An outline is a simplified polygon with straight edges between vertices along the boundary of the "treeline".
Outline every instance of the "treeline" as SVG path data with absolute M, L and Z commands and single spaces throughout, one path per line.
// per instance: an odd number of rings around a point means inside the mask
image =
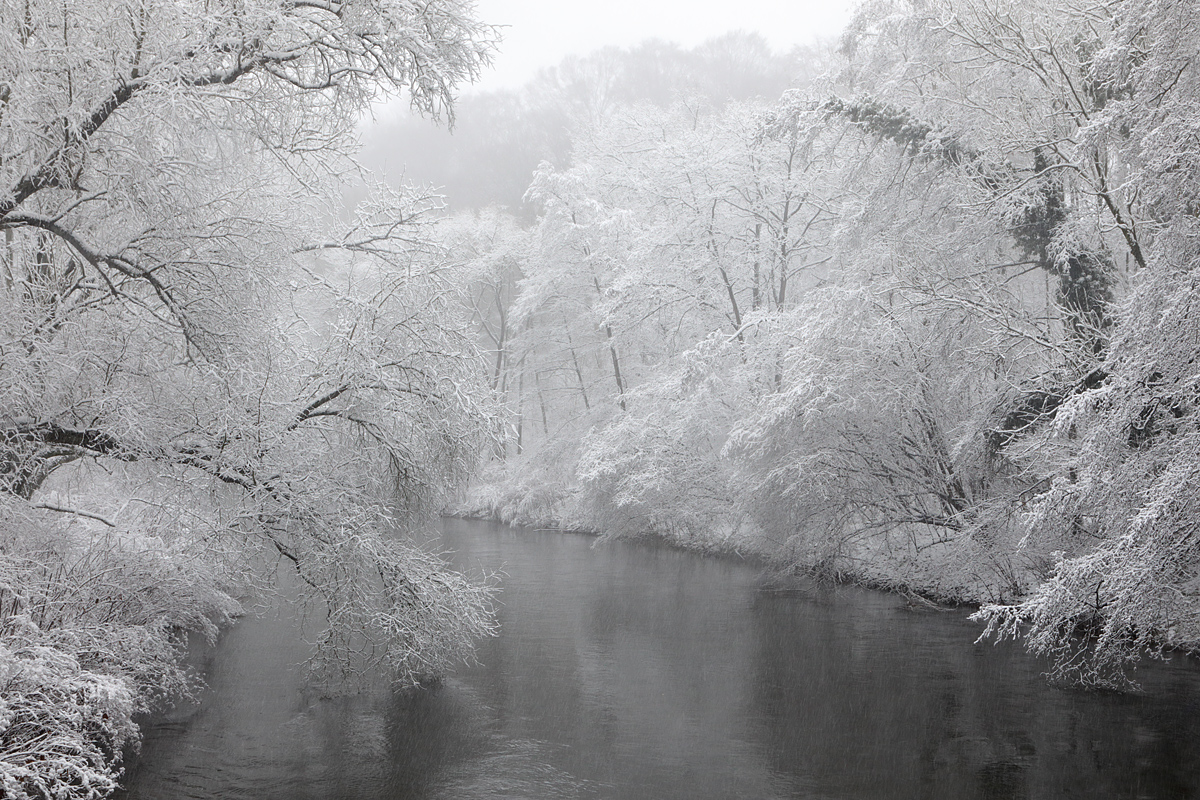
M 479 337 L 491 354 L 490 382 L 507 400 L 511 432 L 463 508 L 518 523 L 587 528 L 622 536 L 650 535 L 702 549 L 763 553 L 799 568 L 983 604 L 978 616 L 996 636 L 1019 636 L 1052 659 L 1057 677 L 1120 686 L 1131 663 L 1149 651 L 1200 645 L 1197 610 L 1200 347 L 1196 283 L 1200 74 L 1195 61 L 1200 8 L 1178 0 L 1095 2 L 894 1 L 865 4 L 822 69 L 790 67 L 800 79 L 780 96 L 736 101 L 694 85 L 578 113 L 560 103 L 569 142 L 537 167 L 524 197 L 537 216 L 523 225 L 518 210 L 478 210 L 455 217 L 443 232 L 447 246 L 472 269 L 472 305 Z M 617 75 L 633 74 L 646 51 L 605 56 Z M 789 57 L 761 60 L 768 75 Z M 662 55 L 666 75 L 679 53 Z

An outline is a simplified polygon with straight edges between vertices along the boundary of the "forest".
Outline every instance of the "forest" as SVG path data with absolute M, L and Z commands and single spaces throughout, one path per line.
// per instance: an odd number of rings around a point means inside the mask
M 503 44 L 466 0 L 0 0 L 0 582 L 0 780 L 7 798 L 103 798 L 114 790 L 141 715 L 198 689 L 183 655 L 245 614 L 275 603 L 296 603 L 315 624 L 310 678 L 332 691 L 376 673 L 410 686 L 447 671 L 496 629 L 490 578 L 456 573 L 426 543 L 429 522 L 445 511 L 524 525 L 659 540 L 705 553 L 754 556 L 781 569 L 973 606 L 981 637 L 1018 639 L 1049 660 L 1052 681 L 1124 689 L 1138 660 L 1200 645 L 1200 36 L 1200 5 L 1178 0 L 868 0 L 838 42 L 777 54 L 753 34 L 733 34 L 690 50 L 657 41 L 570 59 L 520 90 L 457 96 Z M 372 103 L 390 92 L 424 117 L 355 133 Z M 375 178 L 363 163 L 397 150 L 411 163 L 404 186 Z
M 520 203 L 453 215 L 444 241 L 475 271 L 470 302 L 512 430 L 460 507 L 516 523 L 596 530 L 608 536 L 651 536 L 708 552 L 752 553 L 820 575 L 975 605 L 987 636 L 1020 638 L 1053 660 L 1053 677 L 1106 688 L 1123 685 L 1126 666 L 1149 653 L 1196 644 L 1197 327 L 1195 309 L 1197 85 L 1192 43 L 1198 15 L 1188 3 L 957 2 L 865 4 L 835 49 L 778 56 L 752 37 L 729 37 L 689 53 L 651 45 L 568 63 L 529 89 L 526 105 L 557 110 L 570 123 L 567 145 L 550 140 Z M 792 81 L 775 99 L 761 99 L 782 73 Z

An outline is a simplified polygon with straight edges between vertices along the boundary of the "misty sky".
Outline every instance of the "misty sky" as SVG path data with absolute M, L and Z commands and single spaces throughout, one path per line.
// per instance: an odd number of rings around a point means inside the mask
M 816 36 L 835 36 L 849 20 L 855 0 L 603 0 L 596 2 L 574 2 L 570 0 L 477 0 L 478 17 L 489 23 L 508 26 L 494 67 L 475 88 L 481 90 L 517 87 L 533 76 L 539 68 L 556 65 L 565 55 L 587 53 L 608 45 L 628 46 L 656 37 L 691 48 L 706 40 L 734 30 L 759 31 L 775 49 L 786 50 L 796 44 L 807 44 Z
M 458 87 L 460 95 L 522 87 L 541 69 L 556 66 L 568 55 L 585 56 L 607 46 L 630 48 L 653 38 L 670 42 L 688 50 L 720 36 L 738 30 L 760 34 L 776 52 L 787 52 L 795 45 L 809 45 L 817 38 L 833 38 L 842 32 L 859 0 L 595 0 L 475 0 L 479 20 L 502 27 L 503 40 L 492 64 L 477 83 Z M 433 159 L 427 143 L 395 142 L 396 130 L 414 115 L 404 97 L 390 97 L 374 105 L 371 114 L 364 117 L 360 130 L 365 146 L 359 158 L 378 175 L 406 175 L 411 179 L 444 187 L 448 178 L 414 169 L 417 162 Z

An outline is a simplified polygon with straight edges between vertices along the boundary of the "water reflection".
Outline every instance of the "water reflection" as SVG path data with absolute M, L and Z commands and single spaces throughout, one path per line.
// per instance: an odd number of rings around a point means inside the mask
M 1147 693 L 1141 696 L 1103 695 L 1051 688 L 1040 678 L 1041 665 L 1012 645 L 969 645 L 977 630 L 958 615 L 914 613 L 891 597 L 842 588 L 835 603 L 798 605 L 790 600 L 761 596 L 752 617 L 756 634 L 755 706 L 763 723 L 773 770 L 806 776 L 840 796 L 858 798 L 930 797 L 1003 798 L 1191 797 L 1200 785 L 1200 734 L 1194 716 L 1179 714 L 1180 703 L 1197 698 L 1196 665 L 1158 665 L 1142 671 Z
M 210 662 L 210 691 L 202 704 L 152 725 L 143 754 L 130 773 L 128 798 L 671 798 L 1160 798 L 1193 796 L 1200 787 L 1199 671 L 1180 663 L 1143 670 L 1144 696 L 1116 697 L 1058 690 L 1043 684 L 1039 665 L 1014 647 L 971 644 L 978 630 L 959 613 L 915 612 L 894 597 L 844 588 L 782 595 L 759 590 L 755 569 L 632 544 L 592 546 L 592 539 L 448 521 L 444 541 L 463 567 L 504 570 L 500 637 L 482 644 L 479 663 L 429 691 L 366 694 L 334 700 L 309 697 L 296 685 L 291 666 L 303 657 L 293 621 L 275 618 L 248 621 L 226 635 Z

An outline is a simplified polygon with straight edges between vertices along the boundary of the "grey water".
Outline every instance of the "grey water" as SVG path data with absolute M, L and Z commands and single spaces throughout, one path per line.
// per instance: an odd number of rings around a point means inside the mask
M 480 643 L 478 660 L 433 688 L 320 699 L 303 689 L 293 665 L 304 656 L 295 621 L 277 615 L 243 621 L 225 635 L 205 663 L 208 688 L 199 702 L 148 723 L 145 744 L 126 775 L 126 799 L 365 800 L 511 798 L 847 798 L 1183 798 L 1200 796 L 1200 665 L 1183 658 L 1145 665 L 1136 673 L 1144 692 L 1131 695 L 1102 694 L 1052 687 L 1041 677 L 1045 666 L 1012 644 L 974 643 L 980 629 L 961 612 L 914 609 L 902 598 L 855 588 L 812 586 L 784 593 L 764 588 L 757 567 L 652 546 L 501 527 L 491 523 L 445 520 L 442 542 L 462 569 L 500 571 L 500 636 Z

